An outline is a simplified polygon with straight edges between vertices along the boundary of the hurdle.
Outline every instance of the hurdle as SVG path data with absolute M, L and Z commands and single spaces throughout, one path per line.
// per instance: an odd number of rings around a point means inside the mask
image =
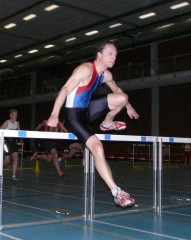
M 162 206 L 162 184 L 163 160 L 163 143 L 183 143 L 191 143 L 191 138 L 167 137 L 162 137 L 160 136 L 156 139 L 158 139 L 158 158 L 157 165 L 158 163 L 157 169 L 158 167 L 157 182 L 157 190 L 158 192 L 156 198 L 156 203 L 157 201 L 156 208 L 157 212 L 161 215 L 162 211 L 163 208 L 167 208 L 171 206 L 165 206 L 167 207 Z M 190 202 L 189 200 L 189 204 L 190 206 Z M 181 199 L 182 197 L 178 198 Z M 179 205 L 180 207 L 180 204 Z
M 153 205 L 149 210 L 151 209 L 155 211 L 160 215 L 162 211 L 162 157 L 162 147 L 163 143 L 191 143 L 191 138 L 174 138 L 170 137 L 148 136 L 117 135 L 103 134 L 95 134 L 101 141 L 114 141 L 137 142 L 151 144 L 153 145 Z M 44 224 L 55 222 L 71 221 L 79 219 L 83 219 L 92 221 L 95 218 L 119 214 L 126 214 L 127 211 L 116 212 L 100 214 L 95 215 L 95 177 L 95 173 L 94 160 L 92 155 L 86 147 L 85 152 L 84 181 L 84 204 L 83 215 L 79 217 L 70 217 L 65 220 L 61 219 L 41 221 L 30 223 L 11 224 L 11 227 L 27 226 L 29 225 Z M 71 133 L 44 132 L 31 131 L 14 130 L 0 130 L 0 189 L 0 230 L 10 227 L 2 224 L 2 204 L 3 182 L 3 149 L 4 137 L 35 138 L 52 139 L 73 140 L 77 139 L 75 135 Z
M 151 166 L 152 154 L 152 150 L 151 152 L 152 145 L 149 143 L 144 143 L 146 144 L 140 143 L 142 144 L 132 144 L 132 156 L 133 168 L 140 167 L 135 165 L 136 160 L 147 161 L 148 161 L 148 165 L 149 169 Z M 167 149 L 167 155 L 164 150 L 162 155 L 168 158 L 164 160 L 167 161 L 168 161 L 168 165 L 170 168 L 171 162 L 171 158 L 170 145 L 164 144 L 162 146 L 163 149 Z M 143 148 L 146 148 L 147 151 L 143 152 L 139 152 L 141 151 L 139 150 Z M 138 152 L 136 151 L 138 148 Z M 142 156 L 141 158 L 140 155 L 142 155 Z M 138 155 L 137 157 L 135 156 Z M 144 156 L 145 154 L 145 157 L 143 157 Z
M 132 144 L 132 154 L 133 168 L 135 168 L 136 153 L 136 149 L 139 148 L 147 148 L 147 152 L 143 154 L 148 155 L 146 156 L 148 157 L 144 157 L 140 158 L 140 156 L 137 157 L 137 160 L 146 160 L 144 161 L 148 160 L 148 167 L 150 167 L 151 155 L 151 144 Z M 144 153 L 137 152 L 139 153 L 138 154 L 138 155 L 142 154 Z
M 20 148 L 19 147 L 19 152 L 21 160 L 21 171 L 23 168 L 23 159 L 24 155 L 23 157 L 24 151 L 24 144 L 22 141 L 21 143 L 17 143 L 17 144 Z

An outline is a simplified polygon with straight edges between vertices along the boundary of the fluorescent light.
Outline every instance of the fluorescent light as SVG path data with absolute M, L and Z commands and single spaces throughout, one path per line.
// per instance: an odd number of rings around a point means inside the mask
M 0 59 L 0 63 L 3 63 L 8 61 L 4 59 L 3 59 L 1 61 Z
M 173 26 L 175 24 L 172 23 L 170 24 L 163 25 L 160 27 L 164 28 L 167 28 Z
M 50 5 L 43 10 L 47 11 L 51 11 L 59 7 L 58 5 L 52 4 L 54 5 Z
M 57 57 L 54 55 L 50 56 L 47 58 L 50 59 Z
M 17 54 L 19 55 L 15 55 L 14 58 L 18 58 L 24 56 L 21 54 Z
M 5 24 L 4 28 L 9 29 L 15 27 L 17 25 L 15 23 L 11 23 L 6 25 Z
M 69 38 L 64 41 L 67 42 L 68 42 L 76 40 L 76 37 L 71 37 L 73 38 Z
M 140 16 L 139 15 L 139 19 L 143 19 L 155 16 L 157 14 L 153 12 L 151 12 Z
M 87 36 L 93 35 L 98 33 L 98 31 L 96 30 L 91 31 L 84 34 Z
M 28 15 L 24 17 L 23 16 L 23 20 L 28 21 L 38 16 L 34 14 L 30 14 Z
M 123 25 L 120 23 L 115 23 L 117 24 L 110 25 L 109 28 L 113 28 Z
M 30 54 L 38 52 L 38 50 L 36 49 L 34 49 L 27 52 L 30 53 Z
M 51 48 L 56 46 L 52 44 L 47 44 L 49 45 L 44 46 L 44 48 Z
M 173 5 L 169 8 L 173 10 L 180 8 L 190 5 L 189 4 L 188 2 L 183 2 L 175 5 Z

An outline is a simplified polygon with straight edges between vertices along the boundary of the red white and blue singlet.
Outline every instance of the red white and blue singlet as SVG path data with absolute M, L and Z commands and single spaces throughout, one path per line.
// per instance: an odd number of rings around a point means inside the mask
M 73 90 L 73 91 L 68 94 L 66 99 L 66 103 L 65 107 L 70 108 L 88 108 L 91 97 L 92 94 L 103 81 L 104 76 L 104 72 L 99 75 L 98 74 L 94 62 L 91 62 L 93 70 L 92 77 L 89 83 L 85 86 L 79 86 L 74 89 Z
M 77 136 L 77 137 L 81 142 L 85 143 L 94 133 L 89 124 L 91 122 L 97 120 L 108 112 L 109 110 L 107 99 L 107 95 L 101 96 L 97 98 L 91 99 L 92 94 L 97 88 L 97 87 L 103 83 L 104 76 L 104 72 L 98 75 L 94 62 L 91 62 L 92 68 L 92 76 L 90 82 L 85 86 L 81 86 L 77 87 L 67 96 L 64 109 L 65 123 L 68 129 Z

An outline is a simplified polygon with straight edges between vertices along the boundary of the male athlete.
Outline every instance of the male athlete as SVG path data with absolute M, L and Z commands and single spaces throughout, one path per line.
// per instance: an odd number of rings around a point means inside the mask
M 44 138 L 42 146 L 43 144 L 44 149 L 42 149 L 47 151 L 47 154 L 39 154 L 38 152 L 34 152 L 31 158 L 31 160 L 37 160 L 35 159 L 42 160 L 49 162 L 53 161 L 55 167 L 59 176 L 60 177 L 64 177 L 65 173 L 60 169 L 58 158 L 57 143 L 57 141 L 53 139 L 45 139 Z M 58 123 L 55 127 L 51 127 L 47 125 L 47 120 L 45 120 L 39 124 L 38 125 L 35 130 L 35 131 L 39 131 L 56 132 L 67 132 L 67 130 L 63 125 L 62 123 L 58 122 Z M 40 142 L 42 143 L 42 141 Z
M 4 160 L 3 164 L 4 166 L 8 164 L 9 164 L 11 158 L 13 159 L 12 178 L 13 181 L 19 181 L 19 180 L 16 176 L 16 174 L 18 163 L 19 158 L 18 149 L 17 139 L 15 138 L 5 138 L 5 143 L 6 149 L 4 152 Z M 1 127 L 0 127 L 1 129 L 16 130 L 20 130 L 20 125 L 18 121 L 17 122 L 18 111 L 15 109 L 9 109 L 10 119 L 5 121 Z
M 67 128 L 78 137 L 79 140 L 83 142 L 93 155 L 96 169 L 102 178 L 106 183 L 110 189 L 114 198 L 115 203 L 122 207 L 126 207 L 134 205 L 135 201 L 129 194 L 120 189 L 114 181 L 111 170 L 105 158 L 103 146 L 101 142 L 94 133 L 90 127 L 90 122 L 96 120 L 106 114 L 104 121 L 101 123 L 100 128 L 102 131 L 115 130 L 122 130 L 126 128 L 126 124 L 122 122 L 114 121 L 115 116 L 125 107 L 127 109 L 127 113 L 131 119 L 137 119 L 140 117 L 128 101 L 128 96 L 118 87 L 113 79 L 112 75 L 108 68 L 112 68 L 115 62 L 117 54 L 117 50 L 114 44 L 109 42 L 107 42 L 99 45 L 96 52 L 96 61 L 83 63 L 76 68 L 65 84 L 61 89 L 55 101 L 51 115 L 48 121 L 48 125 L 53 126 L 57 126 L 59 113 L 65 101 L 65 113 L 64 117 Z M 110 88 L 113 93 L 111 93 L 94 101 L 91 101 L 91 95 L 101 83 L 106 83 Z

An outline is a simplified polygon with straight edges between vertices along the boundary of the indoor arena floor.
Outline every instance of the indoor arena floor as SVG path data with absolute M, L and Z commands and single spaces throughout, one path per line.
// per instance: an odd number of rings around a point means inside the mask
M 59 239 L 78 240 L 103 240 L 126 239 L 132 240 L 145 239 L 191 239 L 191 169 L 185 169 L 178 167 L 165 167 L 163 171 L 162 196 L 162 214 L 157 214 L 153 208 L 153 172 L 152 167 L 138 161 L 133 169 L 132 163 L 127 161 L 109 161 L 115 179 L 119 186 L 130 193 L 136 199 L 136 204 L 133 208 L 122 209 L 114 204 L 110 191 L 96 173 L 95 183 L 95 217 L 93 221 L 84 220 L 84 206 L 83 199 L 84 171 L 80 159 L 72 160 L 65 169 L 66 174 L 64 178 L 59 178 L 56 173 L 52 164 L 39 162 L 40 172 L 35 171 L 37 166 L 33 163 L 24 163 L 23 169 L 18 171 L 19 182 L 12 182 L 10 178 L 11 174 L 11 169 L 4 169 L 3 190 L 2 227 L 2 231 L 0 231 L 0 240 L 14 239 L 15 240 L 55 240 Z M 71 166 L 76 164 L 80 166 Z

